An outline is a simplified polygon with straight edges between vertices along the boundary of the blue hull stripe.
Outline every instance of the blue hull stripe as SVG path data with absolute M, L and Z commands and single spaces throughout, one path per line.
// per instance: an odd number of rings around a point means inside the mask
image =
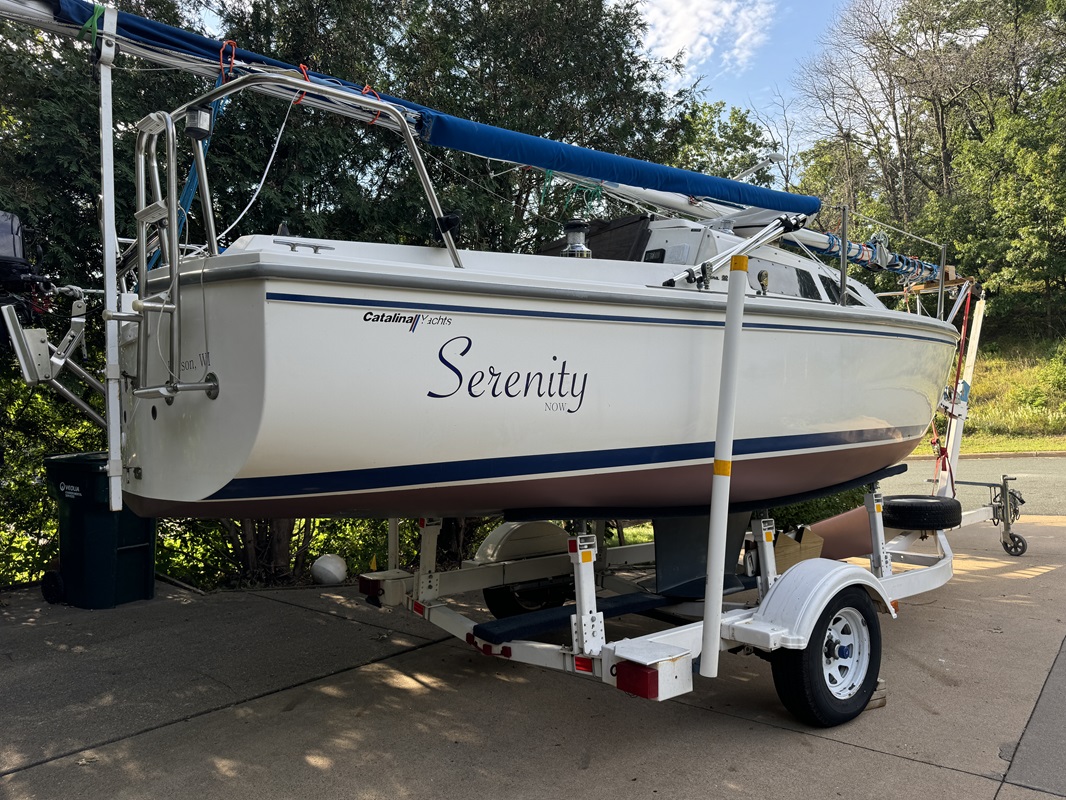
M 361 299 L 273 292 L 266 292 L 266 300 L 271 301 L 386 309 L 404 311 L 447 313 L 460 313 L 514 317 L 652 324 L 720 328 L 724 327 L 724 321 L 707 319 L 633 316 L 559 312 L 428 303 L 406 302 L 399 304 L 395 302 Z M 948 339 L 891 331 L 863 330 L 841 327 L 744 322 L 743 328 L 755 330 L 800 331 L 896 338 L 952 344 Z
M 442 484 L 527 476 L 541 476 L 585 470 L 599 470 L 630 467 L 648 467 L 675 462 L 708 461 L 714 457 L 713 441 L 687 444 L 470 460 L 308 474 L 234 479 L 207 500 L 234 500 L 254 498 L 330 494 L 384 489 L 399 490 L 419 485 Z M 790 436 L 743 439 L 734 441 L 734 456 L 775 455 L 784 451 L 831 448 L 856 444 L 880 444 L 916 438 L 924 433 L 925 425 L 902 428 L 886 428 Z

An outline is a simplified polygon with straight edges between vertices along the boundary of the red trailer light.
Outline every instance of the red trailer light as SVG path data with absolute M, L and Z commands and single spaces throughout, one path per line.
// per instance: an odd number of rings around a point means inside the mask
M 657 699 L 659 694 L 659 676 L 657 668 L 626 661 L 619 661 L 616 665 L 616 684 L 618 688 L 628 693 L 647 699 Z

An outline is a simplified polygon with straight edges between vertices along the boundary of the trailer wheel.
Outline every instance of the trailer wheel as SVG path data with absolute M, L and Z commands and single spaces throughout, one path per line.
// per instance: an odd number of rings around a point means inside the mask
M 484 588 L 483 595 L 486 606 L 491 614 L 498 619 L 514 616 L 547 608 L 554 608 L 562 605 L 573 596 L 572 582 L 563 582 L 530 586 L 503 586 Z
M 1007 554 L 1015 557 L 1019 557 L 1027 551 L 1027 542 L 1024 537 L 1013 533 L 1009 534 L 1010 542 L 1001 542 L 1003 548 Z
M 831 727 L 852 720 L 865 709 L 876 688 L 881 658 L 881 633 L 874 605 L 866 591 L 858 586 L 850 586 L 841 591 L 829 602 L 816 623 L 807 647 L 803 650 L 781 649 L 774 652 L 771 659 L 775 687 L 784 707 L 802 722 L 818 727 Z
M 960 502 L 952 498 L 918 495 L 903 495 L 884 498 L 882 518 L 885 526 L 902 530 L 940 530 L 953 528 L 961 525 L 962 509 Z

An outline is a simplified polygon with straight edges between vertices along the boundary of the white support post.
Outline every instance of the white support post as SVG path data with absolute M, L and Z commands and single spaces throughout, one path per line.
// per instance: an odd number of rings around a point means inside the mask
M 578 653 L 595 656 L 599 654 L 605 642 L 603 613 L 597 611 L 596 596 L 595 562 L 597 551 L 595 535 L 584 534 L 568 538 L 568 550 L 574 571 L 576 596 L 576 614 L 571 615 L 571 626 L 574 654 Z
M 117 261 L 118 245 L 116 229 L 112 79 L 112 67 L 117 51 L 115 36 L 117 25 L 117 10 L 109 7 L 104 9 L 99 62 L 100 92 L 101 188 L 102 195 L 101 214 L 105 311 L 105 412 L 108 456 L 107 469 L 110 511 L 122 510 L 122 472 L 119 343 L 119 321 L 111 316 L 119 311 L 118 298 Z
M 421 542 L 419 556 L 419 569 L 416 578 L 415 596 L 417 600 L 425 602 L 435 599 L 439 596 L 439 577 L 436 572 L 435 564 L 438 538 L 443 522 L 442 518 L 426 518 L 419 520 L 421 531 Z
M 770 519 L 758 520 L 758 530 L 752 530 L 756 541 L 759 563 L 758 592 L 760 600 L 764 597 L 777 578 L 775 550 L 774 551 L 775 528 L 774 520 Z
M 971 322 L 962 374 L 958 384 L 952 394 L 952 402 L 945 404 L 949 419 L 945 446 L 948 451 L 948 459 L 949 469 L 940 471 L 935 492 L 936 496 L 948 496 L 952 490 L 952 478 L 956 475 L 965 421 L 968 411 L 968 404 L 985 309 L 986 302 L 983 297 L 978 299 Z
M 715 444 L 710 512 L 700 674 L 706 677 L 717 677 L 720 656 L 722 600 L 729 502 L 740 343 L 747 281 L 748 257 L 742 255 L 731 258 L 726 310 Z
M 388 521 L 388 570 L 397 570 L 399 566 L 399 520 L 391 517 Z
M 872 573 L 879 579 L 883 579 L 892 575 L 892 558 L 886 546 L 882 515 L 883 507 L 883 496 L 878 490 L 864 495 L 864 503 L 868 512 L 870 521 L 871 541 L 870 568 Z

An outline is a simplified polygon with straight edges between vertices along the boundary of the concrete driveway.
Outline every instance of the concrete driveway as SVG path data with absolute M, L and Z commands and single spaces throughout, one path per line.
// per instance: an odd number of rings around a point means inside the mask
M 1066 518 L 1024 518 L 1017 528 L 1029 541 L 1029 553 L 1017 560 L 1002 553 L 996 530 L 986 524 L 952 534 L 957 576 L 942 589 L 903 602 L 899 620 L 882 619 L 888 704 L 836 729 L 812 730 L 793 721 L 777 702 L 767 662 L 725 655 L 721 679 L 697 679 L 695 692 L 664 704 L 637 699 L 599 683 L 480 655 L 405 612 L 370 609 L 351 587 L 196 596 L 158 584 L 158 598 L 100 612 L 44 605 L 33 589 L 0 595 L 0 796 L 11 799 L 221 798 L 543 798 L 561 796 L 592 798 L 907 798 L 927 796 L 1025 800 L 1066 795 L 1066 658 L 1059 658 L 1066 629 Z M 637 631 L 650 622 L 625 617 L 620 624 Z

